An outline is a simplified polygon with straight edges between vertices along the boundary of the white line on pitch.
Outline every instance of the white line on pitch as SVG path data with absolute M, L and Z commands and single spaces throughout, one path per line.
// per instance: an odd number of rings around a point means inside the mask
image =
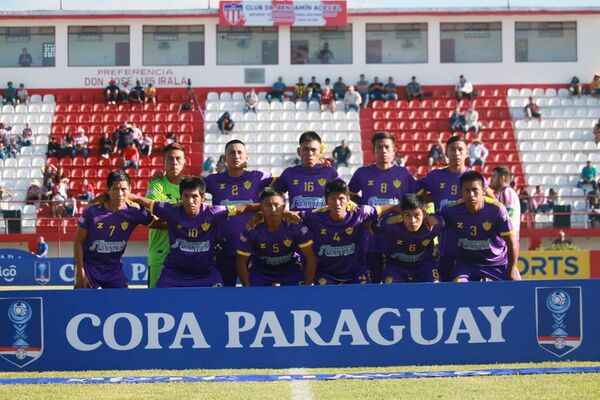
M 289 382 L 291 394 L 291 400 L 310 400 L 314 399 L 314 398 L 309 381 L 296 380 L 292 380 Z M 293 368 L 288 370 L 289 375 L 309 375 L 308 371 L 304 369 L 299 369 Z

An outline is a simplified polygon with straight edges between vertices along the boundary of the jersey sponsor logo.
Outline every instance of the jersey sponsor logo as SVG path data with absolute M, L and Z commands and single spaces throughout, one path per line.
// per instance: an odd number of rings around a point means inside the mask
M 292 240 L 289 239 L 285 239 L 283 242 L 285 246 L 289 248 L 289 246 L 290 248 L 292 244 Z
M 323 277 L 322 277 L 318 279 L 318 284 L 321 285 L 326 285 L 327 283 L 327 279 Z
M 491 241 L 489 239 L 483 240 L 471 240 L 464 238 L 458 239 L 458 246 L 466 250 L 474 251 L 478 251 L 485 250 L 489 249 L 491 245 Z
M 248 190 L 252 187 L 252 183 L 249 181 L 245 181 L 243 184 L 244 188 L 247 190 Z
M 392 253 L 389 257 L 393 259 L 402 262 L 413 263 L 418 262 L 421 257 L 426 253 L 424 252 L 420 252 L 422 253 L 414 254 L 414 255 L 402 253 Z
M 399 189 L 402 183 L 400 180 L 397 179 L 392 182 L 395 188 L 398 189 Z
M 324 178 L 319 178 L 317 182 L 318 182 L 320 186 L 325 186 L 325 185 L 327 182 L 328 181 Z
M 398 199 L 394 198 L 379 198 L 375 196 L 368 198 L 367 204 L 371 206 L 393 205 L 399 203 Z
M 265 264 L 273 266 L 276 266 L 288 263 L 293 260 L 293 254 L 286 254 L 288 255 L 278 256 L 261 256 L 259 257 Z
M 219 205 L 225 206 L 230 207 L 228 206 L 233 206 L 250 204 L 254 203 L 250 200 L 233 200 L 225 199 L 221 201 Z
M 200 225 L 202 226 L 201 227 L 205 232 L 208 231 L 211 225 L 210 223 L 204 223 Z
M 320 246 L 318 253 L 319 256 L 332 257 L 342 257 L 351 255 L 355 253 L 356 248 L 356 244 L 353 243 L 348 245 L 342 246 L 338 246 L 324 245 Z
M 120 225 L 122 229 L 124 231 L 126 231 L 127 230 L 129 226 L 129 222 L 125 221 L 123 223 L 122 221 Z
M 491 223 L 486 221 L 485 223 L 484 221 L 482 225 L 485 231 L 489 231 L 491 229 L 492 225 Z
M 206 252 L 210 250 L 210 240 L 199 242 L 189 242 L 183 239 L 176 239 L 176 242 L 171 245 L 171 249 L 178 249 L 183 252 L 194 253 Z
M 536 332 L 538 346 L 560 358 L 576 349 L 581 345 L 583 338 L 582 294 L 581 287 L 536 287 Z
M 440 202 L 440 206 L 438 207 L 441 209 L 437 211 L 439 211 L 443 209 L 445 207 L 454 203 L 454 201 L 450 199 L 442 199 Z
M 89 251 L 95 251 L 98 253 L 116 253 L 124 251 L 128 241 L 123 240 L 123 241 L 112 242 L 103 240 L 95 240 L 89 248 Z
M 326 204 L 322 197 L 312 197 L 296 196 L 293 200 L 290 208 L 303 209 L 314 209 L 322 207 Z
M 41 357 L 44 349 L 44 336 L 43 327 L 44 323 L 43 308 L 43 298 L 0 298 L 0 328 L 5 334 L 0 335 L 0 357 L 21 369 Z

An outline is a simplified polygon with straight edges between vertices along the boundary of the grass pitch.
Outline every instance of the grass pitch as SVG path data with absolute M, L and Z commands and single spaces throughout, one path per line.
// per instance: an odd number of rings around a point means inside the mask
M 550 375 L 479 376 L 475 377 L 371 380 L 358 380 L 283 382 L 225 382 L 128 384 L 0 385 L 0 399 L 95 399 L 242 399 L 446 399 L 475 399 L 479 400 L 494 399 L 600 399 L 600 374 L 561 374 Z M 290 370 L 262 370 L 164 370 L 13 373 L 0 373 L 0 378 L 52 377 L 166 376 L 199 375 L 290 374 Z M 597 366 L 595 362 L 562 362 L 554 363 L 497 364 L 489 365 L 427 366 L 371 368 L 308 369 L 302 373 L 335 373 L 432 371 L 488 369 Z

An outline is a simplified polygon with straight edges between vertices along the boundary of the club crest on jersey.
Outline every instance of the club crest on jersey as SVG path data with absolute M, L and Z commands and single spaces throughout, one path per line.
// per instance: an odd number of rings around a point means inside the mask
M 327 283 L 327 279 L 323 277 L 321 277 L 320 279 L 319 277 L 318 284 L 321 285 L 326 285 Z
M 489 231 L 491 229 L 492 225 L 491 223 L 486 221 L 482 225 L 485 231 Z
M 421 242 L 423 246 L 428 246 L 431 242 L 431 240 L 429 239 L 425 239 L 427 240 L 424 240 Z
M 17 367 L 22 368 L 40 358 L 43 352 L 44 343 L 43 326 L 43 298 L 0 298 L 0 357 Z
M 325 186 L 325 185 L 327 182 L 325 178 L 321 178 L 316 182 L 318 182 L 320 186 Z
M 388 276 L 386 277 L 385 278 L 384 283 L 389 284 L 393 283 L 393 277 L 389 276 Z
M 350 228 L 346 228 L 345 231 L 348 235 L 352 235 L 353 231 L 353 227 L 348 227 Z
M 289 239 L 285 239 L 283 242 L 285 246 L 289 248 L 289 246 L 290 248 L 292 244 L 292 240 Z
M 583 337 L 582 292 L 581 287 L 537 287 L 536 292 L 536 329 L 538 345 L 555 356 L 562 357 L 581 346 Z
M 392 182 L 394 186 L 396 189 L 400 188 L 401 184 L 401 181 L 397 179 Z
M 209 223 L 203 223 L 202 225 L 201 223 L 201 228 L 206 232 L 210 228 L 211 224 Z
M 122 221 L 120 225 L 123 231 L 126 231 L 129 226 L 129 223 L 126 221 L 123 222 Z

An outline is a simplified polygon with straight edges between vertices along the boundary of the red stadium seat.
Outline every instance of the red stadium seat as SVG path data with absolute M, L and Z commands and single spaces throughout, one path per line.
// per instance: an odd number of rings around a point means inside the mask
M 156 124 L 155 125 L 155 133 L 158 134 L 165 134 L 168 132 L 167 129 L 167 125 L 160 123 Z
M 78 122 L 81 124 L 89 124 L 91 119 L 90 116 L 90 114 L 81 114 L 78 119 Z
M 99 179 L 103 179 L 107 177 L 110 173 L 110 169 L 106 168 L 101 168 L 99 169 L 98 170 L 97 176 Z
M 150 178 L 151 176 L 151 170 L 147 168 L 140 168 L 137 173 L 137 177 L 140 178 Z
M 143 111 L 143 105 L 138 103 L 134 103 L 130 105 L 130 108 L 131 112 L 139 112 Z
M 78 167 L 82 167 L 86 165 L 86 162 L 84 158 L 79 156 L 73 159 L 73 161 L 72 165 Z
M 116 116 L 113 114 L 105 114 L 103 118 L 103 121 L 106 123 L 116 123 L 117 121 Z
M 389 100 L 384 103 L 384 109 L 395 109 L 396 107 L 396 101 L 390 100 Z
M 52 126 L 52 134 L 55 135 L 64 135 L 64 127 L 60 125 L 56 125 L 56 124 Z
M 384 119 L 389 121 L 390 120 L 396 120 L 398 115 L 399 114 L 395 111 L 386 111 L 384 117 Z M 379 112 L 378 110 L 377 112 Z
M 145 112 L 142 116 L 142 121 L 145 122 L 151 123 L 154 122 L 154 113 L 150 112 Z
M 374 130 L 377 131 L 381 131 L 386 130 L 386 123 L 382 121 L 378 121 L 374 123 Z
M 147 124 L 143 124 L 141 127 L 142 132 L 151 134 L 155 132 L 155 128 L 154 124 L 149 124 L 149 123 Z
M 84 176 L 84 170 L 82 169 L 76 168 L 78 169 L 72 169 L 69 174 L 71 179 L 82 179 Z
M 190 123 L 184 123 L 180 125 L 180 130 L 181 132 L 192 133 L 194 132 L 193 125 Z
M 377 110 L 375 111 L 373 111 L 372 118 L 375 120 L 383 120 L 385 119 L 385 115 L 383 111 Z
M 72 159 L 69 157 L 65 157 L 61 159 L 60 160 L 59 164 L 64 167 L 68 167 L 72 166 Z
M 110 159 L 103 158 L 99 158 L 98 161 L 98 166 L 101 167 L 111 167 L 111 163 Z
M 405 100 L 398 100 L 396 103 L 396 108 L 399 109 L 407 109 L 408 107 L 408 102 Z
M 68 113 L 76 113 L 80 112 L 80 105 L 78 104 L 69 104 L 68 107 Z
M 376 100 L 372 102 L 372 108 L 376 110 L 379 110 L 384 108 L 384 102 L 380 100 Z
M 167 127 L 168 132 L 172 132 L 177 133 L 180 131 L 180 125 L 178 124 L 169 124 Z
M 154 116 L 154 122 L 167 122 L 167 114 L 165 113 L 156 113 Z
M 156 111 L 161 112 L 168 112 L 169 110 L 168 104 L 164 103 L 158 103 L 156 106 Z
M 98 164 L 98 158 L 94 156 L 89 156 L 86 160 L 86 166 L 91 167 L 96 167 Z
M 106 112 L 106 108 L 105 104 L 94 104 L 93 109 L 94 112 L 98 113 L 102 113 Z
M 81 96 L 78 94 L 71 94 L 69 97 L 69 103 L 73 104 L 77 103 L 78 104 L 82 102 L 81 100 Z
M 58 114 L 60 115 L 54 115 L 53 120 L 53 124 L 64 124 L 65 122 L 65 117 L 66 116 Z
M 163 159 L 162 155 L 152 155 L 151 162 L 151 166 L 155 167 L 159 167 L 163 165 Z
M 103 133 L 101 125 L 91 125 L 89 130 L 90 134 L 95 135 L 100 135 Z

